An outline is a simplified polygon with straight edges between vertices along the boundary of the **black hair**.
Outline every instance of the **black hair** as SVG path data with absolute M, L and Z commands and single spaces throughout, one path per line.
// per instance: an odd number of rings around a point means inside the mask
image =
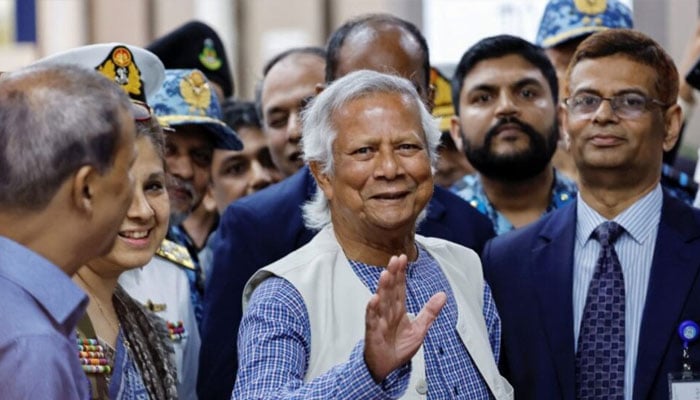
M 234 130 L 237 130 L 242 127 L 247 127 L 262 128 L 262 124 L 257 112 L 255 102 L 249 101 L 236 101 L 228 98 L 222 105 L 222 119 L 228 126 Z
M 482 39 L 466 51 L 463 55 L 457 66 L 451 81 L 452 99 L 456 114 L 459 115 L 459 100 L 465 77 L 477 63 L 489 59 L 497 58 L 512 54 L 517 54 L 538 68 L 548 82 L 551 90 L 554 104 L 558 103 L 558 84 L 556 70 L 542 48 L 523 39 L 512 35 L 499 35 Z

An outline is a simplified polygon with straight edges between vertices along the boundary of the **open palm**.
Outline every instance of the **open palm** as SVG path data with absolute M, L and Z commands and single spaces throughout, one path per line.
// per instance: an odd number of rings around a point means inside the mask
M 392 256 L 385 271 L 381 273 L 376 292 L 369 301 L 366 309 L 364 358 L 368 368 L 376 383 L 381 383 L 389 373 L 407 363 L 419 349 L 429 328 L 446 302 L 446 295 L 442 292 L 436 293 L 425 305 L 415 319 L 411 319 L 406 313 L 406 281 L 407 257 L 403 254 L 399 256 Z

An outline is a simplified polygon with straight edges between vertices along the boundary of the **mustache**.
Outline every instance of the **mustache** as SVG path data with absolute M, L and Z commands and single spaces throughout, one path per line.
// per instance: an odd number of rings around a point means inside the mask
M 554 120 L 548 131 L 539 132 L 535 128 L 513 116 L 501 118 L 485 133 L 483 142 L 479 145 L 468 140 L 464 141 L 465 154 L 476 170 L 485 176 L 495 179 L 512 182 L 519 181 L 533 176 L 542 171 L 549 163 L 556 148 L 559 133 L 558 124 Z M 528 148 L 516 153 L 500 155 L 492 153 L 493 140 L 505 124 L 518 128 L 528 137 L 530 142 Z
M 166 186 L 168 190 L 183 190 L 187 192 L 194 199 L 196 193 L 192 183 L 181 179 L 175 176 L 168 174 L 166 181 Z
M 538 134 L 534 127 L 520 120 L 515 117 L 505 117 L 500 119 L 499 119 L 497 123 L 491 128 L 487 132 L 485 136 L 484 143 L 487 148 L 489 148 L 494 137 L 498 134 L 500 130 L 503 126 L 509 124 L 518 126 L 531 140 Z

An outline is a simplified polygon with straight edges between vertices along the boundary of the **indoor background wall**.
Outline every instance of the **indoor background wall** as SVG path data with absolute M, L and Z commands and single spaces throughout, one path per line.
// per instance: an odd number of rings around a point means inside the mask
M 413 22 L 420 27 L 424 26 L 424 3 L 436 0 L 118 0 L 0 0 L 0 71 L 16 69 L 38 58 L 73 47 L 91 43 L 118 41 L 144 46 L 157 37 L 192 19 L 199 19 L 213 26 L 225 42 L 236 85 L 236 96 L 251 99 L 263 64 L 274 54 L 291 46 L 324 45 L 328 33 L 350 17 L 367 12 L 389 12 Z M 698 22 L 698 0 L 634 0 L 633 4 L 636 27 L 663 44 L 678 63 L 682 59 L 688 41 Z M 19 43 L 7 38 L 2 33 L 11 30 L 7 27 L 15 23 L 10 12 L 18 2 L 34 1 L 36 12 L 36 41 L 32 43 Z M 696 111 L 686 131 L 683 154 L 695 158 L 700 139 L 700 109 Z M 515 4 L 533 0 L 511 0 Z M 470 24 L 467 15 L 464 24 Z M 452 0 L 467 2 L 471 0 Z

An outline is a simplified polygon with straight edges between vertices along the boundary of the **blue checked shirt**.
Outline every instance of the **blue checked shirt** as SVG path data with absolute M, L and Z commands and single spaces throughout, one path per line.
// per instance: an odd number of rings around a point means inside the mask
M 499 235 L 515 229 L 511 222 L 491 204 L 482 186 L 479 174 L 471 174 L 465 176 L 454 185 L 451 190 L 471 204 L 475 208 L 490 219 L 494 227 L 495 233 Z M 571 200 L 576 198 L 577 188 L 576 184 L 571 180 L 555 170 L 550 203 L 545 212 L 547 213 L 559 208 Z
M 241 324 L 238 343 L 240 365 L 232 399 L 394 399 L 400 397 L 407 388 L 410 376 L 410 363 L 393 372 L 380 385 L 374 382 L 364 361 L 362 340 L 358 342 L 347 360 L 306 384 L 303 380 L 308 366 L 311 340 L 309 318 L 301 294 L 284 278 L 273 277 L 264 281 L 254 292 Z M 424 353 L 429 399 L 457 398 L 462 399 L 491 399 L 489 391 L 456 331 L 457 307 L 449 283 L 437 263 L 428 252 L 420 247 L 418 260 L 410 263 L 407 270 L 407 312 L 417 314 L 432 295 L 442 290 L 448 295 L 448 301 L 429 330 L 424 342 Z M 483 312 L 496 362 L 500 351 L 500 321 L 489 287 L 485 283 Z M 354 272 L 372 293 L 376 292 L 379 275 L 383 269 L 350 260 L 350 264 Z

